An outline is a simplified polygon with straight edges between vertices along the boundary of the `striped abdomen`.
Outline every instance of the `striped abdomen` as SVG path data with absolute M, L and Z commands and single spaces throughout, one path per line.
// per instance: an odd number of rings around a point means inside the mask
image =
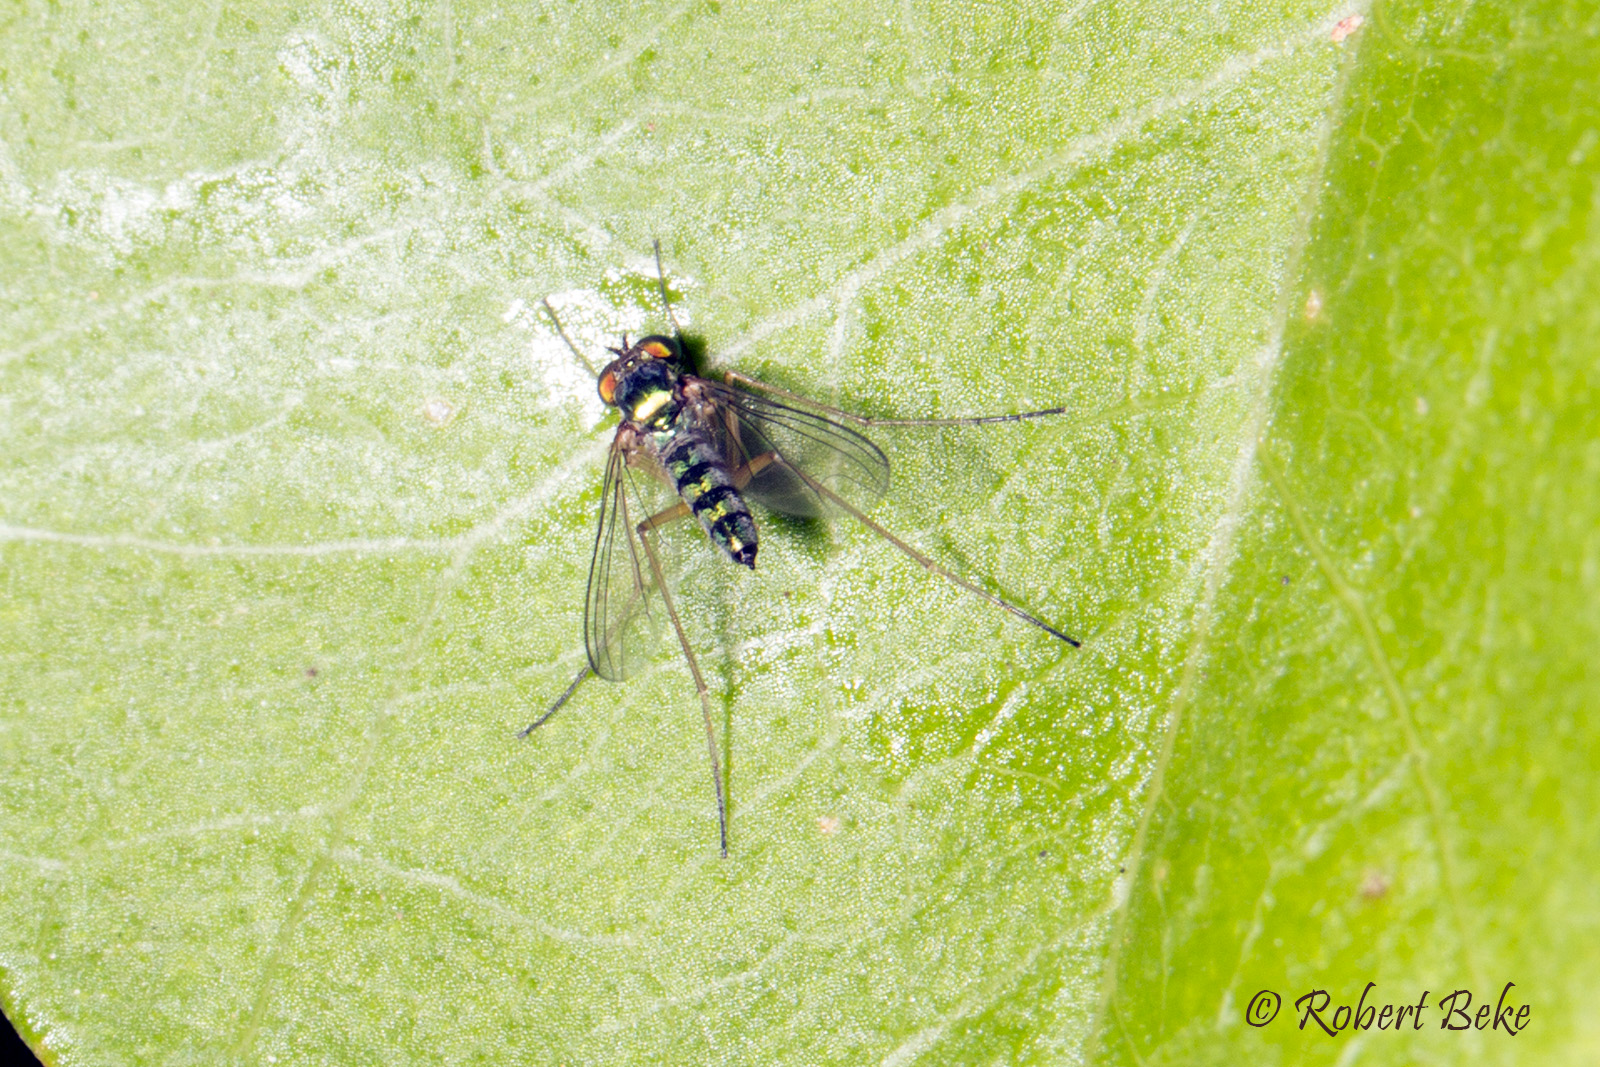
M 661 452 L 661 459 L 681 498 L 690 508 L 710 538 L 733 560 L 753 569 L 758 545 L 757 530 L 747 504 L 733 482 L 730 466 L 717 442 L 701 428 L 679 429 Z

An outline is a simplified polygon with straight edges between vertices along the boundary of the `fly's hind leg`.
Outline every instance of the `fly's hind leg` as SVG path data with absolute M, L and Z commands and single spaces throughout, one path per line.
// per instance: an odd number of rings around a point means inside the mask
M 660 561 L 651 537 L 656 530 L 691 516 L 692 510 L 682 501 L 636 524 L 633 531 L 645 553 L 651 571 L 692 676 L 702 711 L 719 824 L 719 842 L 722 858 L 728 855 L 728 823 L 726 798 L 721 760 L 717 748 L 709 691 L 665 580 Z M 519 733 L 518 737 L 525 737 L 552 717 L 585 679 L 594 672 L 587 663 L 574 680 L 546 713 Z M 734 484 L 741 488 L 753 477 L 779 460 L 775 453 L 766 453 L 737 468 L 733 473 Z
M 1075 648 L 1080 647 L 1080 642 L 1019 606 L 994 594 L 940 565 L 899 538 L 821 482 L 787 461 L 778 453 L 770 452 L 751 460 L 747 467 L 758 472 L 757 463 L 764 460 L 763 465 L 780 464 L 819 495 L 883 538 L 920 566 L 959 587 L 1001 608 L 1019 619 L 1044 631 L 1053 637 Z
M 648 560 L 651 571 L 692 676 L 702 710 L 708 754 L 718 815 L 720 850 L 723 859 L 728 855 L 728 821 L 726 796 L 721 760 L 719 756 L 708 689 L 664 578 L 659 558 L 650 536 L 656 529 L 690 516 L 692 511 L 687 504 L 680 502 L 638 523 L 635 531 Z M 732 474 L 733 485 L 741 489 L 756 475 L 780 459 L 775 453 L 765 453 L 738 467 Z
M 664 517 L 678 510 L 674 508 L 637 524 L 636 534 L 648 560 L 652 574 L 662 595 L 663 602 L 691 673 L 702 710 L 719 823 L 719 836 L 721 857 L 726 858 L 728 853 L 727 811 L 721 762 L 717 749 L 709 692 L 665 581 L 659 558 L 651 540 L 657 518 L 664 524 L 679 516 Z
M 582 682 L 594 672 L 589 663 L 585 662 L 583 667 L 573 680 L 545 713 L 518 732 L 516 736 L 520 739 L 524 739 L 550 719 L 567 701 L 573 694 Z
M 912 427 L 969 426 L 1022 421 L 1065 414 L 1069 408 L 1062 406 L 1021 413 L 984 416 L 908 419 L 867 417 L 827 405 L 735 371 L 727 371 L 723 379 L 730 385 L 736 384 L 758 392 L 784 399 L 863 427 Z

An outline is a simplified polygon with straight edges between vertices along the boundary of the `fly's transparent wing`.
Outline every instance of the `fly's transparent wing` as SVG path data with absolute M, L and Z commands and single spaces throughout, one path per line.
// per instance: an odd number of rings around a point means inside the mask
M 584 629 L 588 660 L 596 675 L 610 681 L 623 681 L 643 657 L 654 636 L 649 602 L 653 589 L 652 573 L 637 542 L 636 521 L 629 504 L 630 476 L 628 466 L 628 450 L 623 433 L 619 433 L 609 452 L 601 497 L 600 512 L 586 595 Z
M 790 464 L 851 501 L 866 507 L 888 490 L 890 473 L 888 461 L 880 449 L 863 435 L 825 416 L 716 383 L 701 380 L 704 391 L 728 416 L 723 427 L 730 455 L 742 464 L 775 450 Z M 825 509 L 817 493 L 783 465 L 771 465 L 753 476 L 743 492 L 773 510 L 800 517 L 821 517 Z

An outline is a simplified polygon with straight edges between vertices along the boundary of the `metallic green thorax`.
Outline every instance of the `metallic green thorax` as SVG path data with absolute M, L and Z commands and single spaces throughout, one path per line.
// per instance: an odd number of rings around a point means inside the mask
M 753 568 L 758 546 L 757 529 L 746 502 L 733 483 L 732 470 L 734 462 L 717 430 L 718 423 L 703 403 L 692 401 L 693 380 L 678 367 L 676 343 L 655 335 L 644 338 L 627 349 L 607 373 L 612 376 L 612 402 L 621 412 L 625 421 L 650 441 L 683 502 L 687 504 L 713 542 L 735 561 Z

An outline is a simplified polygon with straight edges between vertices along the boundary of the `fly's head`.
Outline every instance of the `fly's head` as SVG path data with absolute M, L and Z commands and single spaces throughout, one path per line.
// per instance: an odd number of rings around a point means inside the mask
M 625 336 L 622 347 L 610 349 L 618 357 L 605 367 L 598 381 L 598 392 L 604 402 L 618 409 L 627 421 L 648 424 L 659 422 L 669 416 L 674 388 L 682 371 L 681 352 L 675 339 L 659 335 L 649 335 L 629 345 Z

